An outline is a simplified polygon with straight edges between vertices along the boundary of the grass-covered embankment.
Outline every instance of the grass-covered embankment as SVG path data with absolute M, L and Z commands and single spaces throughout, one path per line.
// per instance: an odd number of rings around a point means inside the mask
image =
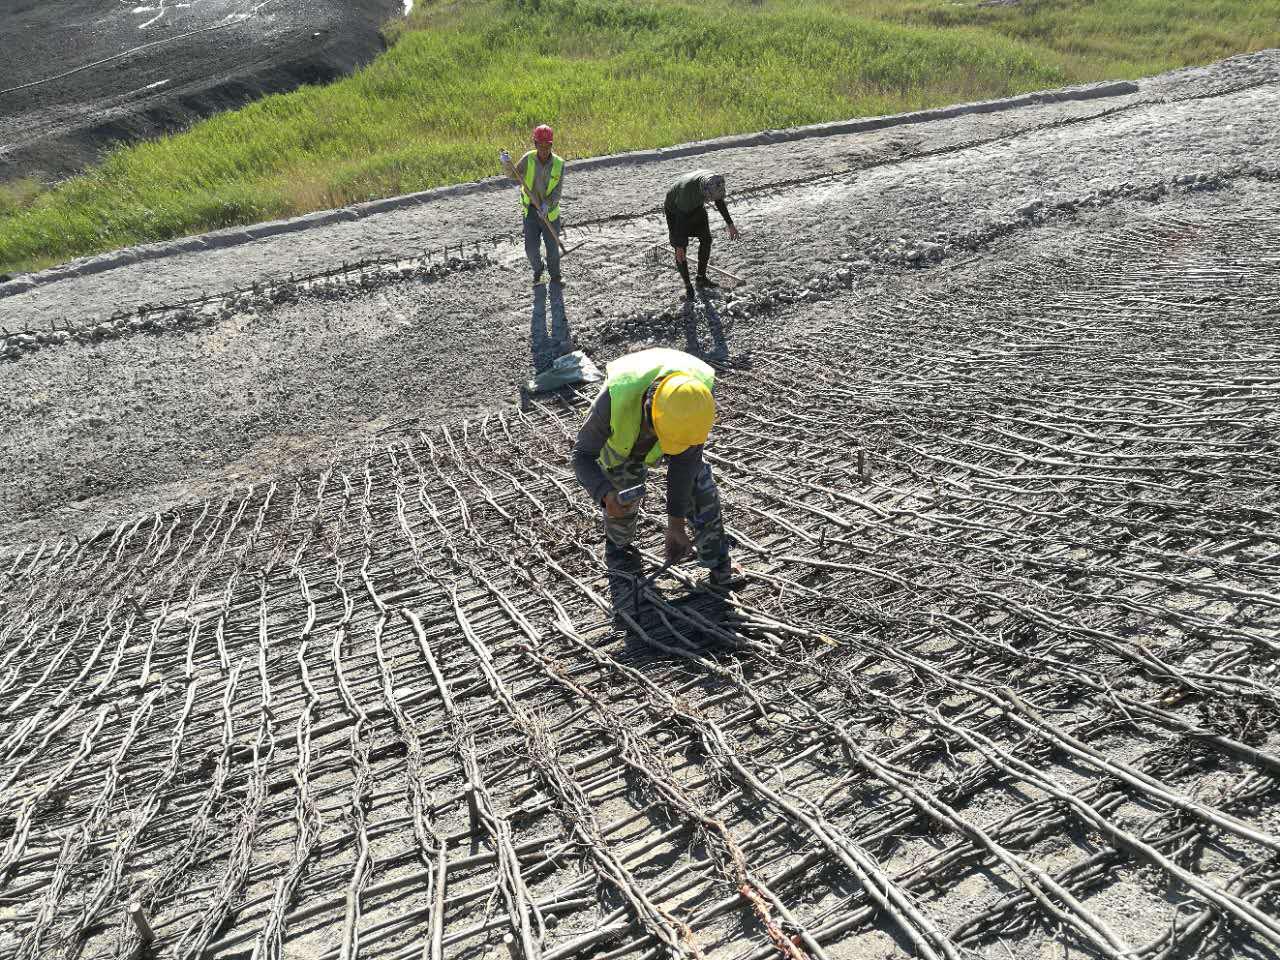
M 730 133 L 906 110 L 1100 79 L 1132 77 L 1280 44 L 1280 0 L 1030 0 L 1002 7 L 934 0 L 465 0 L 446 7 L 427 5 L 393 27 L 394 47 L 361 72 L 330 85 L 296 90 L 202 122 L 185 133 L 116 150 L 91 171 L 45 192 L 0 187 L 0 270 L 27 270 L 106 249 L 295 214 L 495 174 L 498 146 L 519 147 L 537 121 L 557 126 L 557 149 L 570 158 L 669 144 Z

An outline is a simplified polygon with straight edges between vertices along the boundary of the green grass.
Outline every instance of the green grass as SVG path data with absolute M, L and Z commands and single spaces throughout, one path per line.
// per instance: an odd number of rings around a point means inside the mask
M 34 201 L 43 191 L 42 185 L 36 180 L 32 178 L 21 178 L 0 185 L 0 218 L 13 216 L 31 205 Z
M 116 150 L 86 174 L 39 193 L 28 181 L 0 191 L 0 271 L 26 270 L 121 246 L 269 219 L 496 174 L 497 148 L 521 149 L 533 124 L 549 121 L 557 128 L 557 151 L 570 158 L 663 145 L 731 133 L 914 109 L 1092 80 L 1133 77 L 1280 44 L 1280 0 L 1026 0 L 1018 6 L 984 7 L 944 0 L 522 0 L 464 0 L 448 7 L 427 6 L 388 28 L 394 46 L 366 69 L 328 86 L 303 88 L 203 121 L 184 133 Z

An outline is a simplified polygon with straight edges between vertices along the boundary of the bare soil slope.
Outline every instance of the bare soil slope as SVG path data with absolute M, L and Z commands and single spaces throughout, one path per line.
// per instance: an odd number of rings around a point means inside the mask
M 508 238 L 519 210 L 510 188 L 481 184 L 431 204 L 226 249 L 180 255 L 62 281 L 0 299 L 0 329 L 33 331 L 46 342 L 13 347 L 0 412 L 15 426 L 0 438 L 0 531 L 35 537 L 173 505 L 234 482 L 260 482 L 287 470 L 320 465 L 393 422 L 440 422 L 461 413 L 513 403 L 532 363 L 531 293 L 521 246 Z M 695 308 L 692 319 L 707 340 L 708 308 L 720 312 L 734 352 L 780 343 L 807 328 L 802 316 L 784 325 L 758 305 L 828 296 L 814 286 L 834 282 L 860 295 L 883 288 L 891 298 L 902 270 L 945 276 L 1017 255 L 1030 243 L 1049 243 L 1156 209 L 1259 183 L 1257 170 L 1274 170 L 1280 133 L 1270 118 L 1276 95 L 1277 56 L 1270 52 L 1152 79 L 1134 96 L 986 113 L 862 134 L 713 152 L 704 157 L 608 168 L 567 177 L 564 207 L 571 242 L 588 239 L 569 266 L 564 312 L 571 335 L 601 361 L 643 342 L 681 342 L 684 324 L 674 274 L 654 269 L 647 251 L 666 236 L 656 209 L 666 181 L 695 163 L 711 163 L 727 173 L 744 240 L 716 242 L 717 260 L 748 280 L 747 286 Z M 156 310 L 106 323 L 114 311 L 199 297 L 212 299 L 180 310 Z M 427 249 L 428 257 L 342 273 L 341 265 L 371 258 L 414 258 Z M 338 269 L 311 292 L 288 277 Z
M 0 182 L 25 175 L 54 180 L 77 172 L 107 146 L 174 131 L 215 112 L 239 106 L 265 94 L 334 79 L 367 62 L 383 48 L 378 27 L 403 8 L 392 0 L 305 2 L 301 0 L 213 0 L 122 3 L 117 0 L 61 0 L 57 3 L 19 0 L 6 4 L 0 40 Z

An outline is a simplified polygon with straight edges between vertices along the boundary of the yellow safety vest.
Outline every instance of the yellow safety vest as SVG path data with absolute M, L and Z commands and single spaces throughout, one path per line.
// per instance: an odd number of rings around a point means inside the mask
M 524 215 L 528 215 L 534 184 L 535 175 L 536 153 L 530 153 L 526 162 L 524 185 L 520 195 Z M 561 179 L 564 162 L 562 158 L 553 153 L 551 170 L 546 193 L 544 199 L 548 199 L 554 192 Z M 559 208 L 558 204 L 547 212 L 547 219 L 553 222 L 559 218 Z
M 618 358 L 607 365 L 605 385 L 610 397 L 610 435 L 597 460 L 605 471 L 616 469 L 629 458 L 641 428 L 645 393 L 654 381 L 673 373 L 687 374 L 703 382 L 710 391 L 714 385 L 714 369 L 697 358 L 679 350 L 667 348 L 651 348 Z M 645 457 L 645 463 L 651 465 L 664 454 L 656 441 Z

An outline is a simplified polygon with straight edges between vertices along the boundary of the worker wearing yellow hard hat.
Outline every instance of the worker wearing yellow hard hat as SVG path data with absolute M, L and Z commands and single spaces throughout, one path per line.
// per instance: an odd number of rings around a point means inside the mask
M 714 475 L 701 454 L 716 416 L 713 369 L 694 356 L 674 349 L 654 348 L 622 356 L 607 365 L 605 384 L 579 431 L 572 458 L 577 479 L 603 511 L 606 530 L 606 556 L 610 567 L 624 568 L 639 563 L 633 544 L 639 517 L 639 498 L 649 467 L 665 457 L 668 463 L 665 554 L 668 562 L 678 561 L 695 548 L 699 564 L 709 568 L 712 585 L 727 586 L 738 572 L 731 559 Z

